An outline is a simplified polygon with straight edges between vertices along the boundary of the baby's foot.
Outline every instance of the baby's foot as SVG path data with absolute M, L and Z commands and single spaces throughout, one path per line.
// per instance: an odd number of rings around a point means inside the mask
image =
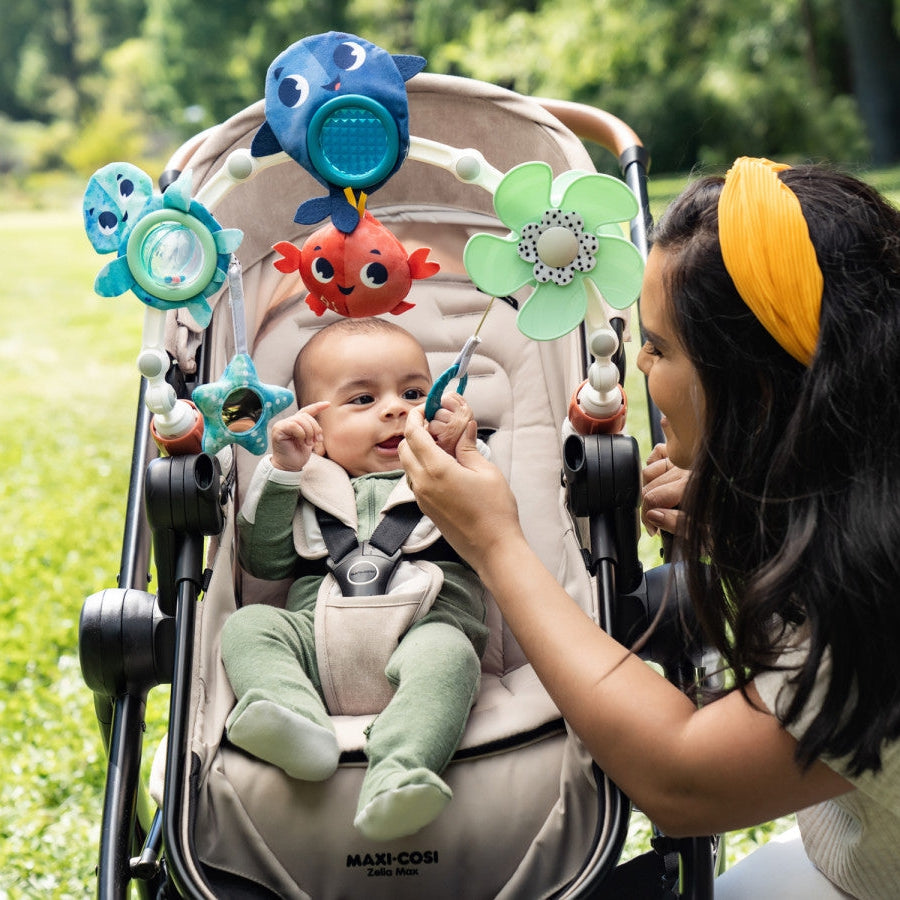
M 384 763 L 377 768 L 383 770 L 368 773 L 361 794 L 358 812 L 353 823 L 363 835 L 372 840 L 385 841 L 413 834 L 423 828 L 436 818 L 452 798 L 452 792 L 445 782 L 429 769 L 419 768 L 408 770 L 397 767 L 391 771 L 382 771 L 390 764 Z
M 303 716 L 267 700 L 255 700 L 242 709 L 236 709 L 226 725 L 226 733 L 231 743 L 258 758 L 280 768 L 293 778 L 309 781 L 321 781 L 330 777 L 336 770 L 340 754 L 335 733 Z

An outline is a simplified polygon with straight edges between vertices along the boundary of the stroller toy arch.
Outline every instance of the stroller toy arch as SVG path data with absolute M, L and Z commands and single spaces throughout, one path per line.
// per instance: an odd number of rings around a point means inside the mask
M 481 152 L 473 148 L 462 149 L 440 142 L 410 135 L 407 161 L 420 162 L 443 169 L 452 174 L 461 182 L 479 187 L 493 195 L 504 174 L 489 164 Z M 255 157 L 248 148 L 238 148 L 231 152 L 220 169 L 216 171 L 198 192 L 198 200 L 213 208 L 236 186 L 247 181 L 269 167 L 281 165 L 289 161 L 288 153 L 282 151 L 263 157 Z
M 517 321 L 521 330 L 532 339 L 551 340 L 568 333 L 585 320 L 597 326 L 588 334 L 588 346 L 594 348 L 610 330 L 604 322 L 604 303 L 625 310 L 637 298 L 643 267 L 642 249 L 617 234 L 616 222 L 635 218 L 639 208 L 637 198 L 618 180 L 601 175 L 569 170 L 553 182 L 554 198 L 547 184 L 546 203 L 556 207 L 540 214 L 543 227 L 530 220 L 520 229 L 523 237 L 513 233 L 503 237 L 478 232 L 470 237 L 463 252 L 463 264 L 476 285 L 490 295 L 508 294 L 527 283 L 535 285 L 534 295 L 525 299 Z M 479 150 L 455 148 L 441 142 L 410 136 L 410 159 L 445 169 L 464 184 L 477 185 L 492 195 L 500 212 L 499 192 L 509 183 L 504 197 L 529 191 L 534 182 L 527 177 L 526 170 L 553 177 L 546 163 L 527 162 L 504 174 L 489 164 Z M 232 189 L 253 178 L 266 168 L 288 162 L 291 157 L 283 150 L 260 159 L 244 148 L 233 151 L 198 193 L 196 203 L 205 202 L 212 210 Z M 215 452 L 230 441 L 264 452 L 264 443 L 221 424 L 218 405 L 209 410 L 203 405 L 207 428 L 216 437 L 204 439 L 203 449 Z M 468 342 L 453 365 L 438 381 L 444 385 L 452 378 L 458 378 L 460 394 L 464 388 L 469 350 Z M 577 209 L 590 202 L 601 210 L 586 229 Z M 169 418 L 179 402 L 169 395 L 162 405 L 150 408 L 158 415 Z M 160 335 L 159 315 L 148 309 L 146 335 Z M 591 271 L 598 267 L 594 254 L 605 247 L 607 273 Z M 346 315 L 355 315 L 333 305 L 306 300 L 319 314 L 327 307 Z M 274 263 L 282 272 L 303 267 L 287 258 Z M 274 248 L 283 254 L 300 254 L 289 242 L 279 241 Z M 235 293 L 233 270 L 241 270 L 235 259 L 228 268 L 230 292 Z M 425 278 L 440 267 L 431 263 L 432 268 L 415 272 L 410 278 Z M 163 437 L 175 443 L 182 439 L 172 425 Z M 142 351 L 145 356 L 159 350 L 152 338 Z M 403 302 L 391 310 L 392 300 L 385 309 L 397 314 L 411 305 Z M 440 395 L 429 399 L 429 419 L 433 416 Z M 236 338 L 238 355 L 232 363 L 240 364 L 244 347 Z M 141 227 L 141 233 L 150 233 L 155 220 Z M 590 189 L 578 191 L 577 201 L 574 190 L 590 181 Z M 540 292 L 553 295 L 538 306 Z M 150 304 L 151 308 L 166 310 L 161 300 Z M 157 385 L 166 372 L 153 372 Z M 244 329 L 244 323 L 235 319 L 235 331 Z M 232 314 L 243 317 L 243 305 Z M 204 386 L 200 392 L 206 398 L 210 392 Z M 533 275 L 525 274 L 533 262 Z M 249 358 L 242 365 L 253 368 Z M 182 426 L 188 434 L 194 426 Z M 614 402 L 611 417 L 619 406 Z M 140 284 L 151 277 L 145 273 Z M 424 247 L 409 258 L 422 254 Z
M 285 586 L 258 583 L 236 568 L 234 518 L 256 460 L 250 449 L 234 444 L 206 458 L 224 524 L 146 522 L 141 513 L 148 458 L 155 453 L 144 394 L 153 386 L 144 378 L 119 590 L 146 589 L 150 542 L 167 580 L 165 612 L 151 596 L 136 605 L 110 590 L 87 599 L 83 620 L 92 623 L 97 605 L 120 602 L 119 617 L 141 617 L 128 634 L 150 631 L 150 645 L 166 648 L 144 681 L 96 673 L 92 629 L 82 630 L 82 655 L 110 755 L 101 841 L 98 895 L 123 898 L 132 882 L 147 896 L 224 897 L 613 897 L 623 890 L 621 855 L 630 814 L 629 800 L 599 771 L 560 717 L 494 608 L 481 690 L 462 744 L 446 774 L 455 799 L 438 820 L 410 839 L 377 844 L 353 831 L 351 814 L 363 769 L 366 716 L 337 717 L 342 764 L 330 781 L 310 786 L 243 754 L 223 741 L 223 723 L 233 700 L 218 657 L 217 634 L 224 620 L 242 602 L 280 602 Z M 566 123 L 581 114 L 591 124 L 587 135 L 614 153 L 638 202 L 630 239 L 642 254 L 646 251 L 646 156 L 635 134 L 609 114 L 534 100 L 472 80 L 420 74 L 408 82 L 411 134 L 408 160 L 368 203 L 404 242 L 430 242 L 441 261 L 441 273 L 412 287 L 416 303 L 402 322 L 424 343 L 434 372 L 452 367 L 491 299 L 473 287 L 463 264 L 463 248 L 476 233 L 509 234 L 491 202 L 505 174 L 522 163 L 544 159 L 558 175 L 593 168 L 586 149 Z M 578 328 L 552 341 L 532 341 L 515 329 L 516 308 L 528 298 L 521 292 L 495 305 L 467 362 L 468 400 L 517 496 L 528 536 L 544 560 L 598 625 L 625 637 L 653 620 L 667 578 L 645 579 L 634 559 L 636 493 L 619 493 L 611 510 L 595 508 L 594 465 L 580 461 L 582 453 L 601 455 L 619 483 L 636 483 L 631 438 L 612 434 L 564 448 L 560 435 L 573 388 L 593 359 L 588 338 Z M 241 228 L 248 350 L 266 383 L 288 388 L 297 350 L 322 324 L 306 306 L 297 275 L 276 270 L 272 248 L 279 238 L 302 242 L 308 227 L 291 221 L 298 196 L 314 196 L 314 180 L 280 154 L 255 158 L 248 149 L 264 115 L 260 102 L 183 147 L 172 167 L 191 172 L 197 197 L 228 228 Z M 212 317 L 205 331 L 179 310 L 150 320 L 144 351 L 163 348 L 178 402 L 223 373 L 235 349 L 233 330 L 220 296 L 211 297 Z M 712 897 L 706 842 L 660 842 L 642 866 L 644 882 L 664 897 L 678 879 L 670 861 L 681 856 L 682 897 Z M 155 758 L 151 802 L 140 798 L 141 719 L 148 690 L 168 677 L 172 683 L 167 746 Z M 690 679 L 692 649 L 675 627 L 663 652 L 673 679 Z M 593 310 L 588 326 L 627 329 L 627 313 Z M 452 146 L 463 120 L 471 123 L 476 151 Z M 143 627 L 148 607 L 161 625 Z M 620 558 L 628 575 L 617 585 Z

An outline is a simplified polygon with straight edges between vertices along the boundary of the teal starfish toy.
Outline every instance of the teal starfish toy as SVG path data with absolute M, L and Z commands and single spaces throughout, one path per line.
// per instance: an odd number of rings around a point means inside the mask
M 285 388 L 261 383 L 250 356 L 241 352 L 231 360 L 219 381 L 198 386 L 193 392 L 192 399 L 203 416 L 205 425 L 202 446 L 204 452 L 214 454 L 229 444 L 238 444 L 256 455 L 262 455 L 268 446 L 268 425 L 271 419 L 289 405 L 294 399 L 293 393 Z

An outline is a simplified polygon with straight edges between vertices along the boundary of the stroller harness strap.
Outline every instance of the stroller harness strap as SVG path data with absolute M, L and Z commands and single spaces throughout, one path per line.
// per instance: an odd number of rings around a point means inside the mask
M 389 582 L 401 558 L 401 547 L 423 516 L 416 503 L 404 503 L 388 510 L 368 540 L 359 542 L 353 530 L 330 514 L 317 508 L 316 514 L 329 555 L 328 566 L 339 585 L 344 597 L 374 596 L 387 593 Z
M 316 514 L 330 557 L 326 562 L 332 576 L 323 580 L 318 592 L 315 614 L 315 640 L 317 661 L 324 699 L 331 715 L 354 715 L 377 714 L 388 705 L 396 688 L 387 678 L 386 669 L 390 659 L 407 630 L 431 609 L 443 582 L 442 571 L 431 562 L 412 559 L 401 551 L 402 546 L 423 516 L 415 503 L 406 503 L 388 509 L 369 539 L 359 542 L 354 530 L 318 508 Z M 402 559 L 410 563 L 399 572 L 396 583 L 391 583 Z

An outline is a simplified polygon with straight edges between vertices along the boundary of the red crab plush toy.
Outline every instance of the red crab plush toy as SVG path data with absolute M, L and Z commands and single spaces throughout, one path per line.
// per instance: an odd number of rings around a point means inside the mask
M 397 238 L 367 210 L 358 225 L 351 233 L 344 233 L 330 223 L 310 235 L 301 248 L 288 241 L 280 241 L 272 247 L 283 256 L 273 264 L 280 271 L 286 273 L 298 271 L 309 292 L 305 302 L 319 317 L 328 309 L 346 317 L 359 318 L 386 313 L 399 314 L 415 306 L 405 301 L 413 280 L 431 277 L 439 271 L 439 264 L 426 260 L 431 248 L 420 248 L 409 254 Z

